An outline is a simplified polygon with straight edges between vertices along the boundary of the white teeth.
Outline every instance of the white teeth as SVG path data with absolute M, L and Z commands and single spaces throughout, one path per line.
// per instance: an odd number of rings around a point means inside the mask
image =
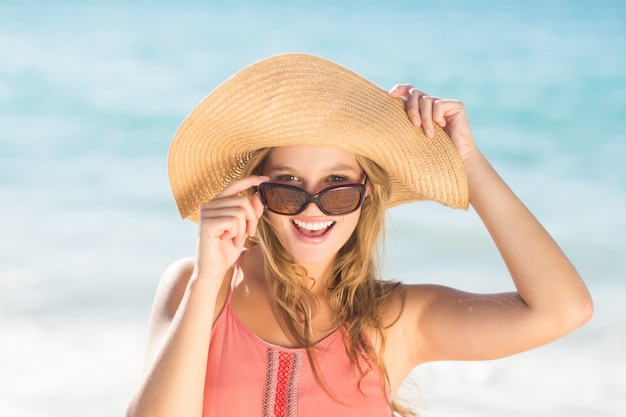
M 298 226 L 300 228 L 305 229 L 311 231 L 321 230 L 329 227 L 333 225 L 334 221 L 306 223 L 298 220 L 293 220 L 294 224 Z

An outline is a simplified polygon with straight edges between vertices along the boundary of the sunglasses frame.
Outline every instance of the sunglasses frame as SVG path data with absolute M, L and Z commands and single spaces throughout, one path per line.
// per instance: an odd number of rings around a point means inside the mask
M 321 212 L 329 216 L 340 216 L 352 213 L 358 210 L 362 205 L 366 196 L 366 187 L 367 177 L 364 183 L 348 184 L 337 185 L 326 188 L 314 195 L 309 194 L 308 192 L 301 188 L 293 185 L 278 183 L 274 183 L 270 182 L 262 183 L 257 187 L 261 201 L 266 209 L 276 214 L 290 216 L 294 216 L 300 214 L 306 210 L 310 203 L 315 203 Z M 293 190 L 306 196 L 306 200 L 295 213 L 282 213 L 269 207 L 265 200 L 263 190 L 268 188 L 280 188 Z M 327 211 L 321 204 L 320 197 L 324 194 L 331 191 L 345 188 L 350 188 L 360 190 L 360 198 L 358 203 L 354 209 L 343 213 L 334 214 Z

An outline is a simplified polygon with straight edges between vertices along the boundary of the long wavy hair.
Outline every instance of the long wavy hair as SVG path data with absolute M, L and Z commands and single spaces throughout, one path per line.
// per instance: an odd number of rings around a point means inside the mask
M 337 255 L 328 288 L 329 304 L 336 316 L 336 326 L 344 328 L 344 344 L 351 362 L 358 370 L 361 380 L 375 369 L 381 369 L 384 379 L 381 383 L 381 387 L 387 395 L 389 384 L 387 371 L 382 359 L 385 347 L 385 327 L 393 324 L 383 323 L 382 310 L 385 300 L 402 289 L 398 284 L 381 280 L 379 249 L 384 240 L 386 204 L 391 190 L 391 180 L 386 171 L 370 159 L 356 154 L 358 162 L 368 178 L 367 184 L 368 194 L 363 204 L 356 228 Z M 317 300 L 304 283 L 311 279 L 304 268 L 283 248 L 266 216 L 261 216 L 256 235 L 247 245 L 261 245 L 265 257 L 266 279 L 275 296 L 279 312 L 280 323 L 286 332 L 298 345 L 306 348 L 307 355 L 316 379 L 324 391 L 340 402 L 328 389 L 317 371 L 314 352 L 315 342 L 311 323 Z M 256 152 L 249 161 L 243 172 L 243 176 L 263 173 L 263 163 L 271 148 L 265 148 Z M 391 405 L 395 414 L 403 416 L 415 415 L 411 410 L 393 401 Z M 366 331 L 373 331 L 379 342 L 378 352 L 366 335 Z

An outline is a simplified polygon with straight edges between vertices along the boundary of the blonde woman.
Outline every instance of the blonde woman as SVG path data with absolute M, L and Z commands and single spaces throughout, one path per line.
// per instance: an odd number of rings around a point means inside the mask
M 269 58 L 244 69 L 213 91 L 184 121 L 171 144 L 168 173 L 181 216 L 200 223 L 196 256 L 176 262 L 164 273 L 155 298 L 150 325 L 146 373 L 129 406 L 127 416 L 387 416 L 412 414 L 393 400 L 398 389 L 411 370 L 424 362 L 443 360 L 486 360 L 511 355 L 552 341 L 583 325 L 592 315 L 592 302 L 583 281 L 558 246 L 497 174 L 475 145 L 462 103 L 430 96 L 408 85 L 395 86 L 389 93 L 335 62 L 304 54 L 287 54 Z M 471 204 L 481 218 L 504 259 L 517 291 L 506 294 L 473 294 L 437 285 L 410 285 L 382 280 L 377 267 L 377 251 L 383 231 L 386 207 L 426 199 L 464 210 Z

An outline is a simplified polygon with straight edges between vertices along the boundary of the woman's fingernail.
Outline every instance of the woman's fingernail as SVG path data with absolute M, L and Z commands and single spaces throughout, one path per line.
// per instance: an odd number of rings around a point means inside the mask
M 434 131 L 430 128 L 425 128 L 424 130 L 427 137 L 432 138 L 434 137 Z

